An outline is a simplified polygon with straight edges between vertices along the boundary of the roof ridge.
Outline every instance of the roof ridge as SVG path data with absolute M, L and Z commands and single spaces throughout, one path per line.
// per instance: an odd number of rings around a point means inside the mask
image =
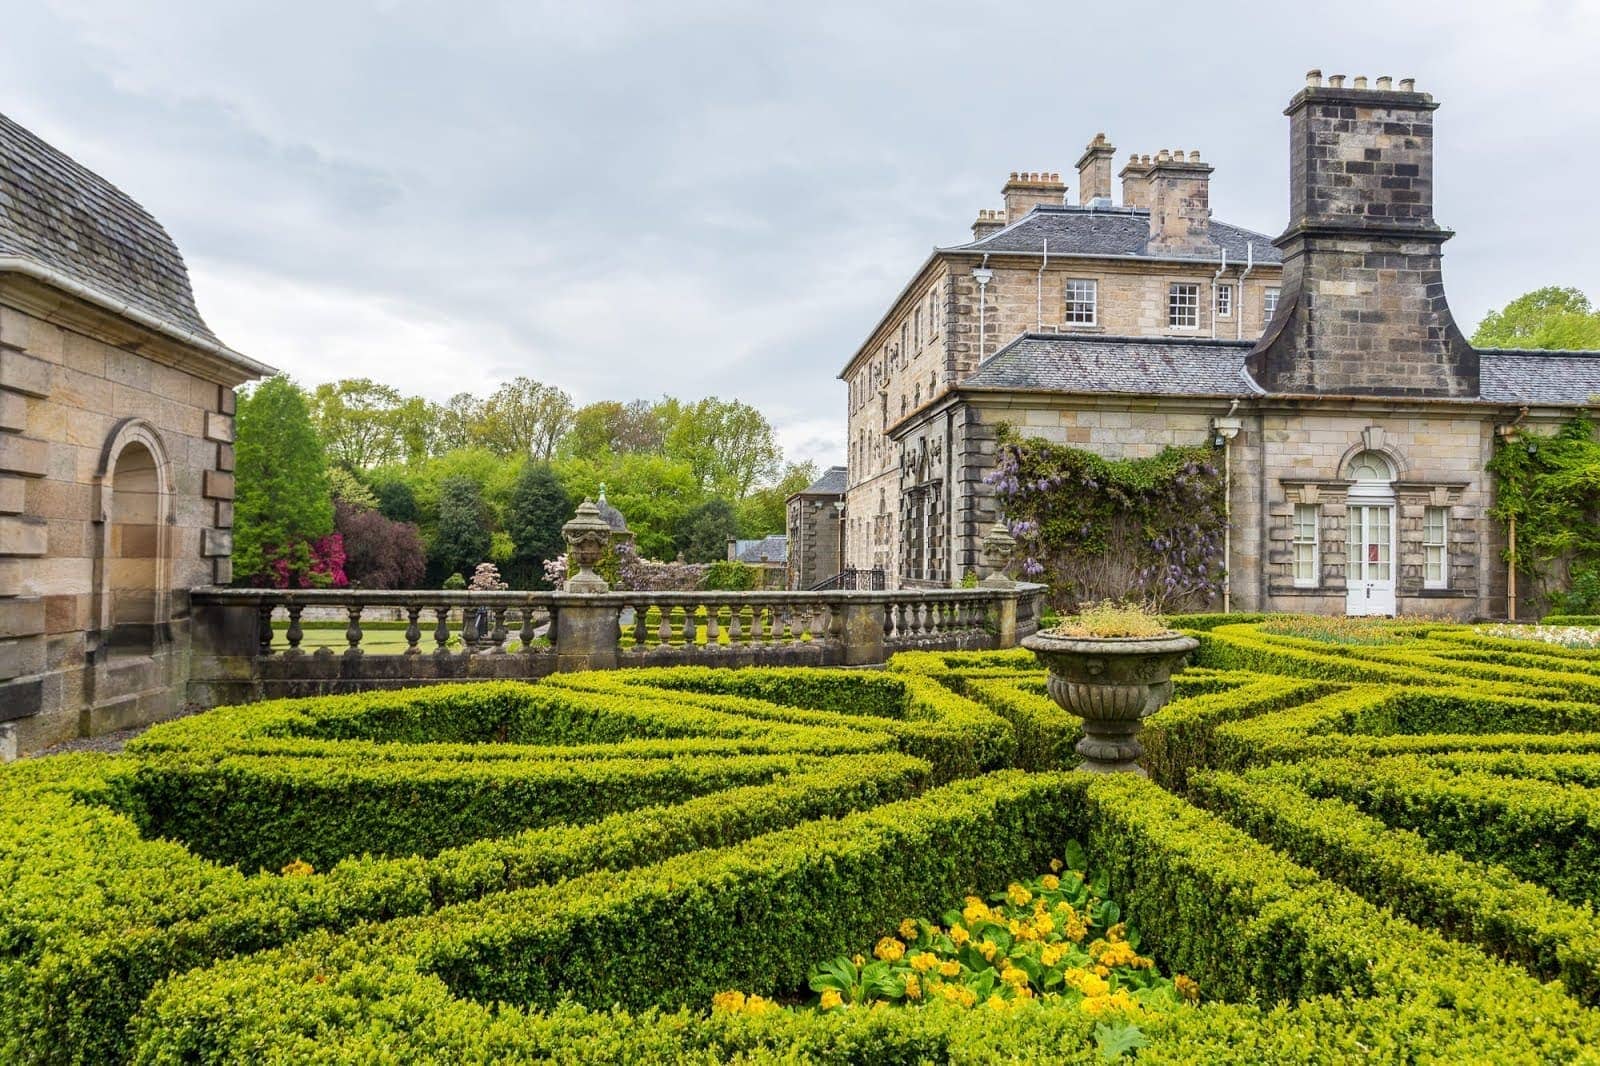
M 1069 340 L 1087 343 L 1114 343 L 1169 344 L 1179 346 L 1206 346 L 1210 345 L 1249 348 L 1255 345 L 1255 340 L 1209 337 L 1200 337 L 1160 335 L 1148 336 L 1117 334 L 1108 335 L 1070 331 L 1050 332 L 1025 331 L 999 351 L 1005 350 L 1019 341 L 1028 339 L 1047 340 Z
M 1480 354 L 1503 354 L 1534 357 L 1573 356 L 1587 359 L 1592 358 L 1600 359 L 1600 349 L 1555 349 L 1484 347 L 1472 346 Z

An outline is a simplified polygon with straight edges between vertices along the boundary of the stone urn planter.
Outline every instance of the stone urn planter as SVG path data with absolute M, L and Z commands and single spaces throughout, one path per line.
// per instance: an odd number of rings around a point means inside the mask
M 1196 639 L 1174 632 L 1151 637 L 1076 637 L 1043 632 L 1026 637 L 1022 642 L 1048 670 L 1048 694 L 1064 710 L 1083 719 L 1084 736 L 1075 747 L 1084 760 L 1076 769 L 1089 772 L 1130 772 L 1144 775 L 1145 771 L 1136 764 L 1144 751 L 1137 738 L 1143 720 L 1169 702 L 1172 692 L 1171 675 L 1183 668 L 1185 657 L 1199 645 Z

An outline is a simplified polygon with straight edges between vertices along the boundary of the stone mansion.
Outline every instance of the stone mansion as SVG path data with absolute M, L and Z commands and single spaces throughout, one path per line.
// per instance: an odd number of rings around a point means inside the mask
M 850 400 L 844 556 L 851 567 L 883 567 L 891 585 L 947 586 L 981 565 L 981 539 L 999 516 L 984 475 L 993 468 L 997 425 L 1119 459 L 1208 442 L 1221 451 L 1230 485 L 1226 605 L 1234 609 L 1477 616 L 1507 613 L 1503 533 L 1487 515 L 1492 490 L 1484 465 L 1510 428 L 1543 432 L 1600 401 L 1600 353 L 1475 350 L 1452 319 L 1442 284 L 1440 246 L 1452 235 L 1433 219 L 1433 98 L 1405 80 L 1329 77 L 1313 71 L 1290 103 L 1290 223 L 1275 240 L 1211 218 L 1208 167 L 1194 151 L 1131 156 L 1121 170 L 1121 205 L 1112 202 L 1114 148 L 1098 134 L 1079 159 L 1077 205 L 1055 173 L 1013 173 L 1003 188 L 1004 209 L 979 213 L 970 242 L 935 249 L 842 371 Z

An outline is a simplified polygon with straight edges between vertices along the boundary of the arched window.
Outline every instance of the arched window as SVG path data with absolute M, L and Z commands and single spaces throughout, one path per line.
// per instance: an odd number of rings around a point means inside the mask
M 1349 476 L 1358 486 L 1371 485 L 1381 485 L 1386 488 L 1394 479 L 1393 467 L 1385 456 L 1378 452 L 1369 450 L 1357 454 L 1350 462 L 1348 470 Z

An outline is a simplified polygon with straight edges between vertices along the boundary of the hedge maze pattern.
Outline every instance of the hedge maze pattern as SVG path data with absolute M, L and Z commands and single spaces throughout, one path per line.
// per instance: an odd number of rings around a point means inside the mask
M 998 1016 L 953 1007 L 736 1015 L 706 1011 L 713 993 L 729 988 L 780 996 L 800 987 L 814 961 L 863 950 L 907 915 L 939 913 L 961 897 L 1034 872 L 1079 839 L 1163 968 L 1196 977 L 1206 1000 L 1154 1025 L 1140 1061 L 1583 1061 L 1600 1045 L 1600 928 L 1593 910 L 1600 860 L 1600 653 L 1482 636 L 1463 626 L 1398 624 L 1364 647 L 1282 635 L 1236 616 L 1181 619 L 1202 640 L 1195 664 L 1145 731 L 1151 779 L 1068 774 L 1078 722 L 1055 708 L 1028 653 L 901 654 L 887 671 L 657 669 L 557 676 L 535 684 L 482 683 L 230 708 L 155 727 L 121 756 L 68 756 L 25 762 L 0 773 L 0 1062 L 603 1061 L 1096 1061 L 1090 1021 L 1071 1008 L 1031 1004 Z

